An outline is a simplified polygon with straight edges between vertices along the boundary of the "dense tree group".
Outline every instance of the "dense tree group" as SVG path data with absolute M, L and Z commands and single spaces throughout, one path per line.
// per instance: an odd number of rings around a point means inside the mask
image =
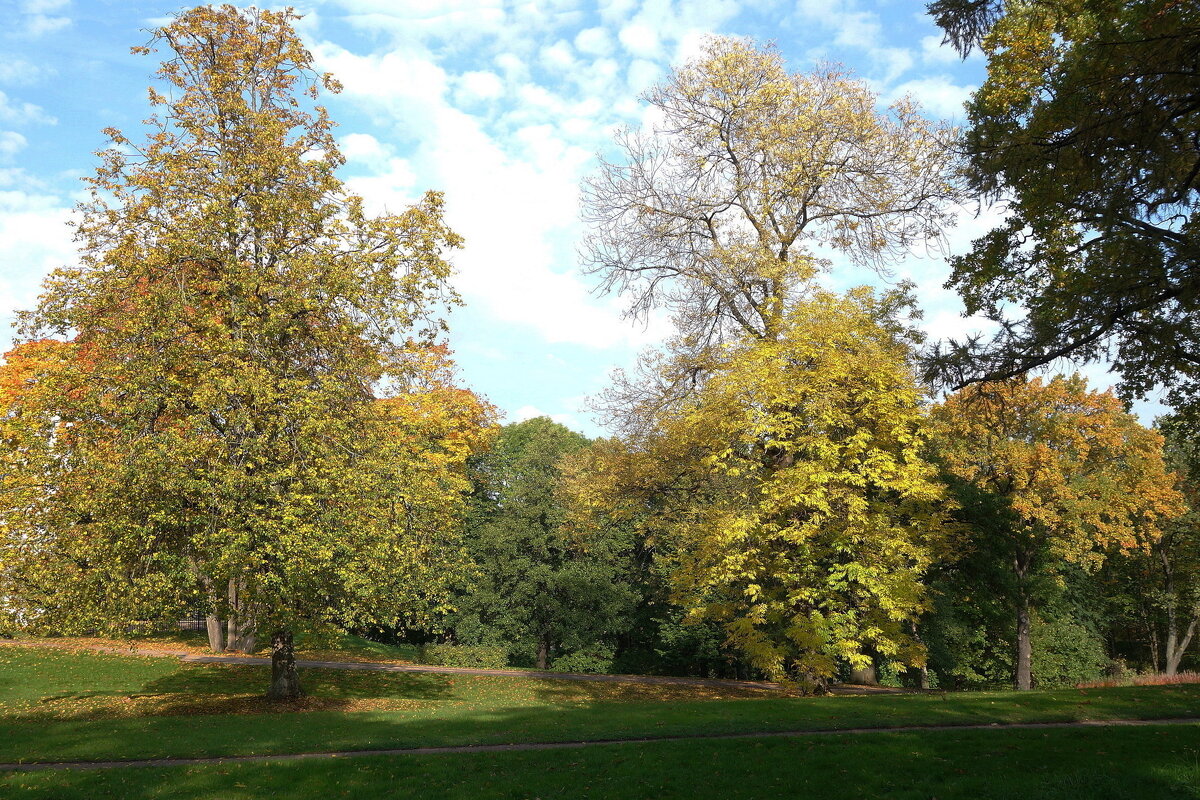
M 585 267 L 640 314 L 670 311 L 675 333 L 597 401 L 617 436 L 593 441 L 543 417 L 499 427 L 489 403 L 462 387 L 441 336 L 454 294 L 448 254 L 463 243 L 442 219 L 442 197 L 433 191 L 402 213 L 371 217 L 335 174 L 343 162 L 319 96 L 340 87 L 315 71 L 285 12 L 202 7 L 182 13 L 139 52 L 166 51 L 144 141 L 113 130 L 79 217 L 80 264 L 54 272 L 0 372 L 0 633 L 116 629 L 198 613 L 207 618 L 210 648 L 252 651 L 269 635 L 274 659 L 271 697 L 298 696 L 292 635 L 345 629 L 499 652 L 505 664 L 583 671 L 629 671 L 772 678 L 811 692 L 845 679 L 967 686 L 1011 682 L 1020 689 L 1092 678 L 1125 665 L 1175 673 L 1189 665 L 1200 619 L 1200 427 L 1193 412 L 1193 217 L 1196 202 L 1195 5 L 1183 3 L 1064 0 L 1035 4 L 941 0 L 931 7 L 955 47 L 985 51 L 990 76 L 971 103 L 963 169 L 955 131 L 927 120 L 907 98 L 883 110 L 867 85 L 833 69 L 790 74 L 776 51 L 721 37 L 647 93 L 657 123 L 617 133 L 615 153 L 585 185 Z M 955 262 L 952 280 L 972 310 L 1000 317 L 1016 302 L 1030 312 L 984 348 L 976 342 L 924 350 L 911 289 L 829 291 L 819 247 L 876 268 L 941 235 L 954 203 L 973 193 L 1010 196 L 1010 218 Z M 1032 377 L 1026 372 L 1068 352 L 1094 359 L 1111 344 L 1128 392 L 1170 384 L 1182 410 L 1145 429 L 1113 393 L 1090 390 L 1079 376 Z M 938 400 L 922 376 L 955 385 Z

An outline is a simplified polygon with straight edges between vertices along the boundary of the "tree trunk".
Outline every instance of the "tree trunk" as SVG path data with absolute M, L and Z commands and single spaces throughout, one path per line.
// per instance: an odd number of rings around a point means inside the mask
M 1168 632 L 1165 655 L 1165 673 L 1169 676 L 1175 676 L 1178 672 L 1179 665 L 1196 631 L 1197 625 L 1200 620 L 1195 617 L 1191 619 L 1190 623 L 1182 638 L 1179 639 L 1176 628 L 1176 621 L 1172 614 L 1171 626 Z
M 539 643 L 536 664 L 537 669 L 544 670 L 548 668 L 549 641 L 547 637 L 542 637 Z
M 849 677 L 849 682 L 853 684 L 874 686 L 878 685 L 877 671 L 873 662 L 859 668 L 852 668 Z
M 1030 620 L 1030 605 L 1028 597 L 1022 592 L 1018 599 L 1016 617 L 1016 636 L 1014 689 L 1019 690 L 1028 690 L 1032 688 Z
M 274 632 L 271 640 L 272 678 L 267 697 L 272 700 L 293 700 L 303 696 L 295 664 L 293 636 L 291 630 L 281 629 Z
M 214 652 L 220 653 L 225 651 L 224 628 L 222 621 L 214 615 L 210 614 L 206 616 L 206 625 L 209 644 L 210 649 Z
M 244 583 L 241 577 L 229 578 L 227 592 L 229 613 L 225 646 L 228 651 L 251 653 L 256 649 L 257 639 L 253 614 L 243 596 Z

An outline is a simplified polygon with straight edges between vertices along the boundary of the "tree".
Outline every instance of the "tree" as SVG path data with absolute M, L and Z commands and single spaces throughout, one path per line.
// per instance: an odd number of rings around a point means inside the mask
M 693 620 L 715 619 L 758 671 L 819 691 L 841 662 L 862 668 L 874 654 L 893 662 L 923 664 L 923 650 L 911 634 L 911 623 L 927 605 L 922 578 L 949 532 L 942 506 L 944 492 L 932 465 L 923 460 L 921 392 L 912 373 L 912 348 L 917 334 L 894 320 L 897 308 L 862 288 L 846 297 L 821 292 L 793 309 L 778 340 L 749 339 L 722 349 L 722 360 L 687 400 L 663 409 L 646 409 L 645 433 L 597 466 L 593 474 L 573 481 L 579 504 L 608 513 L 641 514 L 659 547 L 676 558 L 672 576 L 674 594 Z
M 1156 419 L 1156 426 L 1164 437 L 1164 454 L 1167 465 L 1177 475 L 1187 512 L 1175 519 L 1163 520 L 1160 525 L 1138 528 L 1139 548 L 1118 555 L 1109 574 L 1114 599 L 1142 631 L 1152 654 L 1151 665 L 1169 675 L 1175 675 L 1200 626 L 1200 517 L 1197 513 L 1197 490 L 1200 486 L 1200 435 L 1195 418 L 1189 414 L 1175 413 Z
M 701 58 L 674 71 L 668 80 L 645 94 L 657 120 L 650 131 L 623 130 L 615 138 L 621 160 L 608 162 L 584 186 L 585 220 L 590 228 L 583 255 L 587 268 L 602 279 L 602 288 L 630 294 L 635 317 L 660 306 L 672 312 L 681 336 L 679 346 L 698 354 L 710 345 L 738 337 L 777 339 L 791 303 L 803 296 L 820 264 L 812 245 L 828 246 L 855 261 L 882 267 L 894 256 L 937 236 L 948 218 L 944 202 L 957 196 L 953 183 L 952 130 L 926 121 L 911 100 L 900 100 L 880 115 L 875 96 L 865 85 L 830 67 L 810 74 L 788 74 L 778 53 L 733 38 L 710 38 Z
M 960 291 L 968 314 L 981 314 L 1002 324 L 998 334 L 987 342 L 978 337 L 943 344 L 931 351 L 927 375 L 957 388 L 971 382 L 1009 378 L 1068 356 L 1078 361 L 1112 359 L 1127 394 L 1139 395 L 1156 385 L 1169 386 L 1174 404 L 1189 403 L 1200 385 L 1200 326 L 1200 251 L 1196 215 L 1200 189 L 1200 6 L 1174 0 L 1041 0 L 937 0 L 929 8 L 948 39 L 964 55 L 978 45 L 988 58 L 988 77 L 969 104 L 965 146 L 969 159 L 967 174 L 972 190 L 1002 203 L 1008 219 L 975 243 L 971 253 L 952 259 L 953 271 L 946 286 Z
M 817 244 L 882 269 L 894 256 L 937 236 L 948 217 L 944 204 L 957 196 L 950 153 L 953 131 L 925 120 L 907 98 L 879 114 L 873 92 L 835 69 L 789 75 L 777 53 L 737 39 L 709 39 L 702 55 L 646 94 L 657 120 L 649 132 L 623 130 L 615 141 L 622 159 L 605 163 L 585 187 L 585 219 L 592 226 L 583 257 L 604 288 L 630 294 L 634 317 L 660 307 L 672 312 L 678 332 L 663 352 L 644 355 L 641 374 L 632 380 L 620 374 L 603 403 L 638 459 L 667 471 L 643 476 L 695 533 L 682 539 L 679 592 L 696 614 L 723 614 L 727 632 L 760 669 L 817 686 L 830 674 L 835 653 L 861 663 L 866 643 L 896 655 L 910 651 L 894 630 L 920 602 L 917 580 L 928 553 L 906 537 L 914 532 L 887 512 L 935 495 L 905 437 L 915 422 L 917 393 L 906 370 L 901 292 L 878 302 L 859 292 L 839 300 L 817 289 Z M 871 364 L 868 373 L 896 391 L 894 428 L 857 409 L 859 395 L 873 409 L 884 402 L 844 369 L 868 350 L 886 361 Z M 852 544 L 877 535 L 894 544 L 895 583 L 876 582 L 870 556 Z M 811 551 L 800 544 L 819 529 L 827 513 L 836 523 Z M 896 469 L 886 475 L 873 473 L 867 454 Z M 828 353 L 815 348 L 815 331 L 830 335 Z M 816 364 L 830 367 L 827 381 L 813 373 Z M 842 424 L 863 425 L 857 440 Z M 835 329 L 840 323 L 855 333 L 849 340 Z M 807 488 L 791 492 L 788 479 Z M 819 570 L 833 566 L 827 582 Z
M 378 402 L 379 396 L 419 394 L 430 368 L 426 346 L 443 328 L 438 309 L 456 300 L 443 254 L 461 242 L 441 221 L 442 198 L 433 192 L 404 213 L 367 217 L 360 199 L 346 192 L 334 171 L 343 163 L 318 92 L 339 90 L 332 76 L 319 75 L 291 26 L 295 14 L 225 6 L 184 11 L 135 53 L 165 47 L 170 55 L 157 72 L 167 91 L 150 90 L 149 136 L 141 145 L 112 128 L 77 229 L 81 261 L 50 276 L 41 306 L 24 319 L 26 335 L 74 336 L 75 365 L 53 411 L 71 436 L 60 441 L 70 454 L 50 465 L 58 490 L 45 501 L 44 526 L 6 507 L 1 518 L 7 547 L 31 537 L 49 539 L 42 552 L 58 552 L 89 588 L 37 612 L 62 624 L 128 619 L 133 605 L 112 598 L 127 596 L 170 610 L 199 595 L 210 615 L 231 620 L 238 637 L 248 629 L 271 633 L 273 665 L 271 697 L 299 694 L 291 650 L 294 629 L 395 620 L 415 610 L 396 605 L 414 599 L 437 604 L 447 578 L 426 565 L 456 531 L 415 524 L 407 511 L 420 489 L 419 506 L 454 509 L 462 488 L 452 483 L 397 484 L 405 401 Z M 478 424 L 455 434 L 469 440 Z
M 613 535 L 591 537 L 584 546 L 565 525 L 566 510 L 560 497 L 560 461 L 589 447 L 588 439 L 543 416 L 503 427 L 493 450 L 478 459 L 475 472 L 477 487 L 467 540 L 478 576 L 459 603 L 454 625 L 458 638 L 475 643 L 503 644 L 520 656 L 529 654 L 538 669 L 547 669 L 553 657 L 592 647 L 608 645 L 626 620 L 636 596 L 627 582 L 623 539 Z
M 988 549 L 1011 575 L 1011 599 L 1015 620 L 1015 688 L 1032 688 L 1031 625 L 1042 582 L 1055 579 L 1054 572 L 1063 564 L 1075 564 L 1093 572 L 1104 560 L 1106 549 L 1138 547 L 1138 531 L 1179 515 L 1183 511 L 1173 477 L 1163 464 L 1161 436 L 1140 426 L 1111 393 L 1091 392 L 1080 377 L 1003 381 L 971 386 L 951 396 L 933 411 L 934 449 L 952 483 L 958 485 L 960 496 L 975 498 L 961 504 L 964 520 L 984 534 L 972 547 Z

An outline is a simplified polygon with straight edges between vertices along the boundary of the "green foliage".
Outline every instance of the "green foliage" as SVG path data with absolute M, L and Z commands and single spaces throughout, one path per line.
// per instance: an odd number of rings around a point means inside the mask
M 1061 616 L 1037 615 L 1031 627 L 1031 637 L 1033 652 L 1033 678 L 1035 686 L 1042 688 L 1069 686 L 1101 678 L 1112 663 L 1106 653 L 1102 637 L 1089 627 L 1069 617 Z
M 566 511 L 558 495 L 561 459 L 588 447 L 588 439 L 544 417 L 504 426 L 492 450 L 474 462 L 475 490 L 470 513 L 467 546 L 474 563 L 475 578 L 457 601 L 457 612 L 448 620 L 459 642 L 505 646 L 514 665 L 543 667 L 575 651 L 611 649 L 616 633 L 624 630 L 637 595 L 628 578 L 628 538 L 616 530 L 582 543 L 565 527 Z
M 466 668 L 491 669 L 503 669 L 508 667 L 508 652 L 505 647 L 499 646 L 444 644 L 430 644 L 420 647 L 419 654 L 421 663 L 432 665 Z
M 686 609 L 688 621 L 716 621 L 753 668 L 771 677 L 815 684 L 832 675 L 838 658 L 862 663 L 868 649 L 904 663 L 920 663 L 924 653 L 910 635 L 910 623 L 926 604 L 922 578 L 947 530 L 942 504 L 944 489 L 923 457 L 921 393 L 908 366 L 913 334 L 901 318 L 906 306 L 902 292 L 878 297 L 861 288 L 842 296 L 815 290 L 808 299 L 795 301 L 775 340 L 744 339 L 709 353 L 708 376 L 685 397 L 665 406 L 650 398 L 641 406 L 642 433 L 625 446 L 598 450 L 596 463 L 571 479 L 578 506 L 604 516 L 624 511 L 652 537 L 658 552 L 668 558 L 674 601 Z M 664 374 L 686 371 L 687 355 L 663 365 Z
M 552 666 L 554 670 L 563 672 L 588 674 L 593 673 L 601 674 L 613 672 L 614 658 L 614 648 L 598 643 L 584 647 L 554 659 Z
M 1062 358 L 1113 361 L 1126 393 L 1137 396 L 1157 384 L 1170 386 L 1173 404 L 1191 403 L 1200 388 L 1200 370 L 1191 354 L 1200 348 L 1200 256 L 1196 210 L 1200 205 L 1200 112 L 1195 101 L 1200 33 L 1200 4 L 1176 0 L 937 0 L 929 8 L 952 42 L 964 53 L 978 45 L 987 57 L 987 79 L 969 102 L 964 146 L 969 156 L 968 178 L 976 192 L 1004 200 L 1005 222 L 974 243 L 973 251 L 954 260 L 948 287 L 960 291 L 968 314 L 980 314 L 1003 323 L 993 341 L 952 342 L 932 355 L 929 374 L 957 386 L 967 381 L 1011 377 Z M 1027 313 L 1024 319 L 1011 318 L 1016 307 Z

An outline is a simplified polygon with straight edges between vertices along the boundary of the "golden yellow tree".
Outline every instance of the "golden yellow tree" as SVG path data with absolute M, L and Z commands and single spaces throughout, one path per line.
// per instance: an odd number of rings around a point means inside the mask
M 913 334 L 895 321 L 890 300 L 859 289 L 845 297 L 821 292 L 793 309 L 777 340 L 747 340 L 721 348 L 706 380 L 686 400 L 666 408 L 644 409 L 644 431 L 620 449 L 596 449 L 592 464 L 577 465 L 569 481 L 578 506 L 609 514 L 615 510 L 641 520 L 662 552 L 673 553 L 675 598 L 694 619 L 717 619 L 753 666 L 775 679 L 790 680 L 807 689 L 822 689 L 840 661 L 861 667 L 876 656 L 890 662 L 924 664 L 924 652 L 911 634 L 911 624 L 927 604 L 922 578 L 950 531 L 935 468 L 922 459 L 922 394 L 911 369 Z
M 978 544 L 994 551 L 1012 573 L 1015 620 L 1015 688 L 1028 689 L 1032 687 L 1031 615 L 1036 609 L 1035 578 L 1066 561 L 1094 570 L 1103 561 L 1106 549 L 1139 547 L 1145 531 L 1186 511 L 1173 474 L 1164 466 L 1161 435 L 1141 426 L 1112 393 L 1089 391 L 1082 377 L 1059 377 L 1050 380 L 1017 378 L 997 383 L 973 385 L 951 396 L 933 411 L 934 445 L 944 468 L 955 480 L 985 495 L 989 541 Z

